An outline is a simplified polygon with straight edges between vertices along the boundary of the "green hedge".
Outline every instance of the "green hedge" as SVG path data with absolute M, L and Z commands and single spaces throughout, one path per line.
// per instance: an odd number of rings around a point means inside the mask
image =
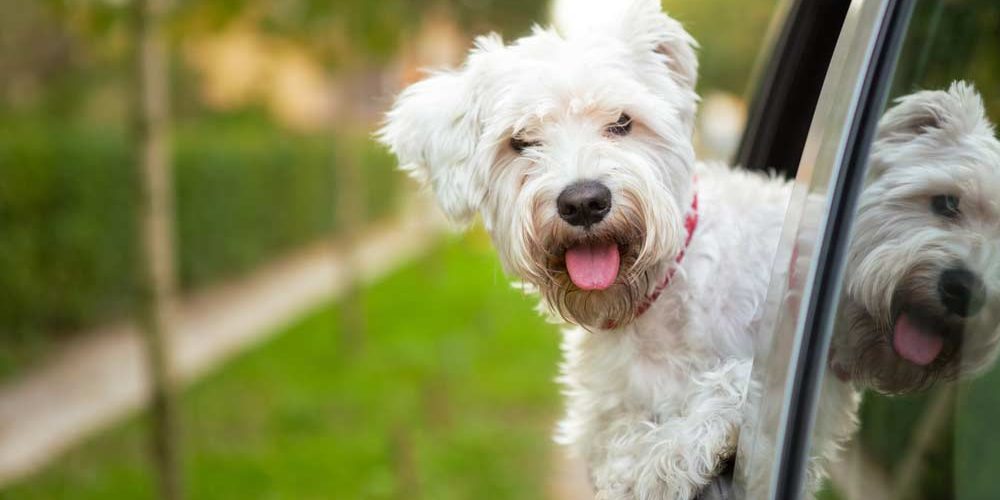
M 128 167 L 128 151 L 122 135 L 96 128 L 25 122 L 0 126 L 5 132 L 0 138 L 0 288 L 4 296 L 0 303 L 0 340 L 36 341 L 39 331 L 62 331 L 93 322 L 107 314 L 127 307 L 135 258 L 134 243 L 134 171 Z
M 40 349 L 52 338 L 130 312 L 136 259 L 136 181 L 125 133 L 119 130 L 62 123 L 12 120 L 0 126 L 5 132 L 0 138 L 0 373 L 13 369 L 25 352 Z M 174 132 L 178 271 L 182 290 L 186 291 L 248 270 L 266 260 L 336 230 L 334 210 L 336 141 L 328 136 L 296 134 L 280 129 L 253 115 L 239 115 L 179 124 Z M 370 220 L 392 211 L 398 183 L 393 158 L 362 138 L 363 170 L 368 193 L 365 219 Z

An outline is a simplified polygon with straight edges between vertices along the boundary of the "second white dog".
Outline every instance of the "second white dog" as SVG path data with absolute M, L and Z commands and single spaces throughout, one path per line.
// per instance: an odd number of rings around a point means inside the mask
M 544 309 L 574 326 L 565 333 L 563 377 L 569 407 L 556 437 L 585 459 L 599 499 L 689 499 L 705 486 L 736 447 L 753 350 L 751 336 L 766 290 L 789 191 L 787 184 L 769 178 L 696 163 L 692 146 L 697 68 L 693 38 L 661 11 L 657 0 L 609 2 L 599 22 L 562 32 L 539 29 L 507 46 L 495 34 L 479 38 L 465 65 L 460 70 L 437 73 L 403 91 L 379 135 L 408 171 L 431 186 L 441 207 L 453 219 L 464 223 L 479 213 L 507 271 L 540 293 Z

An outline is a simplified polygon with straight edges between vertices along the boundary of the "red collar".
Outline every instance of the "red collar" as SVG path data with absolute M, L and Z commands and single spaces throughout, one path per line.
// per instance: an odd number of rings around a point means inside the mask
M 690 208 L 685 217 L 684 225 L 686 232 L 686 236 L 684 246 L 675 260 L 675 265 L 670 267 L 665 276 L 663 281 L 654 289 L 652 293 L 648 294 L 638 306 L 632 320 L 637 319 L 648 310 L 670 283 L 684 257 L 699 222 L 698 201 L 698 194 L 695 190 Z M 616 322 L 609 320 L 603 324 L 603 329 L 613 329 L 618 326 Z

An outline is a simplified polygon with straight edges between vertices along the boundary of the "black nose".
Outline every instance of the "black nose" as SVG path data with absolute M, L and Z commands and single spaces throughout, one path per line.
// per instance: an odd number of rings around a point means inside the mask
M 611 191 L 604 185 L 598 181 L 589 180 L 575 183 L 564 189 L 557 199 L 557 209 L 561 218 L 571 225 L 588 227 L 603 220 L 610 210 L 611 206 Z
M 938 290 L 941 301 L 948 311 L 961 317 L 971 317 L 980 311 L 984 305 L 986 293 L 985 286 L 979 277 L 969 270 L 962 268 L 951 268 L 943 271 L 939 279 Z

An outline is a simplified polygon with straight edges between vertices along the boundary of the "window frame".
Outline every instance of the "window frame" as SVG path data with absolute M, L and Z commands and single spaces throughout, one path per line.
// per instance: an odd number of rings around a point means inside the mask
M 856 214 L 857 202 L 864 185 L 871 145 L 889 94 L 902 45 L 916 0 L 884 0 L 883 13 L 876 28 L 877 34 L 860 87 L 857 107 L 845 138 L 844 155 L 833 171 L 829 207 L 815 261 L 808 298 L 801 306 L 804 317 L 798 333 L 800 342 L 789 377 L 788 394 L 789 405 L 784 413 L 783 431 L 773 498 L 798 498 L 805 487 L 805 473 L 811 447 L 811 440 L 834 323 L 844 278 L 844 270 Z
M 795 49 L 795 33 L 803 33 L 803 26 L 822 26 L 821 7 L 806 0 L 793 4 L 758 89 L 738 156 L 749 168 L 764 168 L 760 161 L 787 161 L 791 155 L 798 159 L 793 169 L 777 163 L 778 170 L 796 175 L 795 185 L 773 271 L 754 368 L 753 382 L 763 388 L 755 395 L 752 389 L 748 406 L 758 413 L 749 417 L 740 437 L 736 490 L 743 497 L 782 499 L 800 498 L 804 490 L 807 463 L 836 308 L 843 279 L 843 268 L 858 196 L 864 181 L 870 145 L 891 87 L 893 72 L 916 0 L 853 0 L 835 30 L 836 43 L 832 53 L 824 54 L 822 47 L 812 47 L 811 56 L 826 59 L 804 65 L 800 59 L 811 51 Z M 815 235 L 814 250 L 801 284 L 790 285 L 789 278 L 796 257 L 797 241 L 811 230 Z M 784 73 L 805 71 L 823 66 L 822 88 L 803 89 L 789 95 L 788 83 L 803 79 Z M 777 129 L 799 134 L 795 124 L 806 112 L 809 116 L 808 137 L 797 143 L 767 137 Z M 785 295 L 793 288 L 801 288 L 802 302 L 793 317 L 781 318 Z M 807 214 L 809 203 L 816 203 L 816 195 L 822 195 L 822 207 Z M 759 441 L 773 439 L 773 446 L 761 447 Z
M 847 14 L 849 3 L 842 0 L 783 0 L 777 9 L 777 27 L 772 27 L 766 60 L 755 72 L 753 95 L 744 130 L 736 156 L 736 164 L 751 170 L 778 171 L 788 178 L 795 177 L 797 169 L 832 55 Z

